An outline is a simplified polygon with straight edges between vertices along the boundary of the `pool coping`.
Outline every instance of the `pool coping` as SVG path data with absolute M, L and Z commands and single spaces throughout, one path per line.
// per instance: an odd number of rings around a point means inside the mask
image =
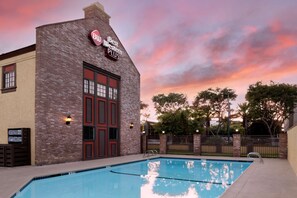
M 56 173 L 48 175 L 36 176 L 32 178 L 22 187 L 9 198 L 14 198 L 23 190 L 34 181 L 39 180 L 56 177 L 68 175 L 85 172 L 88 171 L 97 170 L 106 168 L 113 167 L 139 162 L 145 161 L 153 159 L 178 159 L 187 160 L 191 159 L 196 160 L 203 160 L 220 161 L 224 161 L 245 162 L 251 162 L 250 166 L 226 189 L 220 197 L 241 177 L 247 170 L 253 164 L 254 160 L 250 158 L 246 159 L 224 159 L 226 158 L 221 159 L 216 157 L 212 159 L 213 156 L 207 157 L 209 156 L 193 156 L 195 157 L 189 156 L 182 156 L 182 157 L 175 155 L 170 157 L 169 155 L 154 155 L 156 156 L 151 156 L 144 159 L 140 159 L 126 162 L 120 162 L 115 164 L 100 166 L 92 168 L 80 169 L 72 171 L 68 171 L 59 173 Z
M 221 198 L 238 198 L 236 197 L 244 198 L 255 197 L 268 198 L 290 197 L 295 198 L 297 193 L 297 177 L 287 160 L 279 159 L 274 159 L 264 158 L 264 164 L 260 164 L 257 159 L 243 173 L 221 196 Z M 67 163 L 42 166 L 23 166 L 11 168 L 5 167 L 0 167 L 0 190 L 1 198 L 10 198 L 34 178 L 50 175 L 91 169 L 125 163 L 129 163 L 144 160 L 143 154 L 137 154 L 135 155 L 130 155 L 117 157 L 86 161 L 71 162 Z M 223 160 L 229 160 L 252 161 L 247 158 L 240 158 L 217 156 L 205 156 L 183 155 L 168 155 L 158 155 L 154 157 L 148 157 L 151 159 L 158 157 L 183 158 L 190 159 L 200 159 Z

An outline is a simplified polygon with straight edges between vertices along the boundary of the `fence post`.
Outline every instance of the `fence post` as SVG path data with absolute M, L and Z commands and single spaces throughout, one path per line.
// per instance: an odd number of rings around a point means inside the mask
M 279 136 L 279 158 L 283 159 L 287 159 L 287 141 L 288 143 L 287 137 L 287 133 L 280 133 Z
M 167 135 L 165 134 L 160 134 L 160 154 L 166 154 L 167 152 Z
M 233 157 L 240 157 L 241 153 L 241 134 L 239 133 L 234 133 L 233 136 Z
M 146 134 L 142 134 L 142 151 L 144 154 L 147 150 L 147 135 Z
M 201 155 L 201 134 L 193 134 L 193 149 L 194 155 Z

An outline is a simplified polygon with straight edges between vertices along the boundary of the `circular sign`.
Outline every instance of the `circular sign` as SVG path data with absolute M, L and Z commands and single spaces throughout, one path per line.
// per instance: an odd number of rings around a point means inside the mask
M 96 46 L 98 46 L 102 44 L 103 40 L 101 36 L 100 35 L 99 31 L 97 30 L 93 30 L 90 34 L 91 39 Z

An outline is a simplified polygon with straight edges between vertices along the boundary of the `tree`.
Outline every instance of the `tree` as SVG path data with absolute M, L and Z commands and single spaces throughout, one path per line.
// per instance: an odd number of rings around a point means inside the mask
M 160 94 L 156 96 L 153 96 L 152 101 L 154 102 L 154 106 L 158 115 L 158 119 L 159 123 L 155 125 L 155 128 L 157 132 L 166 131 L 167 133 L 180 134 L 184 134 L 188 132 L 189 128 L 189 117 L 190 111 L 189 113 L 187 98 L 184 94 L 176 93 L 169 93 L 168 95 Z
M 244 135 L 246 135 L 247 134 L 249 119 L 250 121 L 249 116 L 249 104 L 247 102 L 243 102 L 245 103 L 238 104 L 238 112 L 242 118 L 242 126 L 244 129 Z
M 161 114 L 170 112 L 174 112 L 180 109 L 184 109 L 188 107 L 187 97 L 183 94 L 179 93 L 169 93 L 167 96 L 163 94 L 158 94 L 157 96 L 153 96 L 152 100 L 154 104 L 157 114 Z
M 190 113 L 188 109 L 180 109 L 174 112 L 170 112 L 164 113 L 158 117 L 159 122 L 153 127 L 155 127 L 154 129 L 160 133 L 160 132 L 164 131 L 167 133 L 171 133 L 176 135 L 187 134 L 191 133 L 191 126 L 189 117 Z
M 149 112 L 148 111 L 148 106 L 150 106 L 142 101 L 140 101 L 140 112 L 141 122 L 143 126 L 144 124 L 150 116 Z
M 234 100 L 237 96 L 234 90 L 228 88 L 220 89 L 222 88 L 218 88 L 214 89 L 210 88 L 209 89 L 199 92 L 196 97 L 193 103 L 193 110 L 199 114 L 204 113 L 206 130 L 207 135 L 209 133 L 210 125 L 210 120 L 215 117 L 218 121 L 217 129 L 216 130 L 216 134 L 218 134 L 221 129 L 224 119 L 223 119 L 225 115 L 230 116 L 230 100 Z M 227 123 L 227 127 L 229 127 L 229 123 Z
M 248 101 L 250 108 L 250 114 L 254 120 L 262 120 L 265 124 L 271 136 L 275 135 L 279 131 L 285 120 L 289 118 L 290 114 L 294 113 L 294 108 L 297 103 L 297 86 L 283 83 L 278 83 L 270 82 L 270 84 L 266 85 L 261 82 L 256 82 L 258 83 L 250 85 L 246 95 L 246 100 Z

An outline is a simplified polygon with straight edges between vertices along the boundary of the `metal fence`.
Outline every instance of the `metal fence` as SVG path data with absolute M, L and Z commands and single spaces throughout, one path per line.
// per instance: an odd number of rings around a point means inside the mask
M 241 138 L 241 155 L 246 155 L 250 152 L 256 152 L 260 153 L 262 157 L 278 157 L 279 149 L 279 139 L 278 137 L 264 136 L 244 136 L 242 137 Z
M 279 141 L 278 137 L 262 136 L 241 136 L 241 156 L 246 156 L 250 152 L 256 152 L 260 153 L 262 157 L 269 157 L 276 158 L 278 157 L 279 147 L 278 148 Z M 232 136 L 201 136 L 201 155 L 227 156 L 233 156 L 233 140 Z M 171 135 L 167 134 L 167 152 L 175 154 L 193 154 L 193 135 Z M 159 139 L 159 135 L 148 135 L 148 149 L 159 149 L 159 145 L 160 143 Z
M 201 154 L 204 155 L 213 155 L 232 156 L 233 154 L 233 138 L 229 136 L 202 136 L 201 139 Z

